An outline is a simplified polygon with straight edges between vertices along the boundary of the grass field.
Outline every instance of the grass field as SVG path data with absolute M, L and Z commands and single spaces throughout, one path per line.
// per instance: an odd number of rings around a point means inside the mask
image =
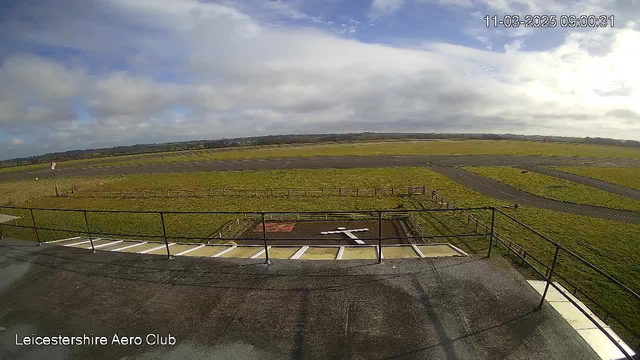
M 508 205 L 486 197 L 425 168 L 385 168 L 379 169 L 309 170 L 222 172 L 109 177 L 93 188 L 106 189 L 225 187 L 254 187 L 371 186 L 423 184 L 461 206 Z M 407 208 L 436 207 L 427 196 L 336 197 L 289 197 L 216 196 L 207 198 L 139 199 L 42 198 L 28 202 L 27 206 L 80 209 L 193 211 L 280 211 L 365 210 Z M 518 218 L 594 263 L 636 291 L 640 291 L 640 268 L 629 264 L 640 264 L 640 249 L 636 242 L 640 235 L 640 226 L 538 209 L 523 207 L 518 212 Z M 586 267 L 563 256 L 558 265 L 558 273 L 576 283 L 600 303 L 607 304 L 612 312 L 636 329 L 640 329 L 640 310 L 638 304 Z M 91 232 L 114 232 L 139 235 L 162 234 L 158 214 L 93 214 L 88 215 Z M 202 215 L 168 214 L 166 218 L 168 236 L 184 236 L 211 237 L 222 226 L 239 217 Z M 527 250 L 529 254 L 549 265 L 554 253 L 553 247 L 502 216 L 497 217 L 496 230 Z M 442 235 L 471 232 L 473 228 L 449 213 L 419 215 L 417 221 L 425 234 Z M 65 213 L 64 217 L 58 213 L 46 211 L 34 211 L 39 226 L 72 230 L 85 230 L 83 213 Z M 485 238 L 450 240 L 455 245 L 468 252 L 485 251 L 487 244 Z M 3 227 L 4 234 L 34 240 L 33 230 L 13 230 Z M 23 217 L 19 224 L 32 225 L 28 212 L 3 209 L 2 213 L 16 213 Z M 72 236 L 67 234 L 41 230 L 40 234 L 43 240 Z M 490 214 L 477 214 L 488 222 Z M 0 183 L 2 189 L 9 183 Z
M 51 177 L 47 177 L 39 180 L 4 181 L 0 183 L 0 205 L 19 205 L 32 200 L 36 200 L 45 197 L 55 195 L 54 183 Z M 94 188 L 98 188 L 112 181 L 117 181 L 119 177 L 104 177 L 100 178 L 94 177 L 75 177 L 73 178 L 58 178 L 57 183 L 59 193 L 68 192 L 72 190 L 86 190 Z
M 302 145 L 287 145 L 241 148 L 199 150 L 159 153 L 59 162 L 59 166 L 113 166 L 143 164 L 154 164 L 190 161 L 224 160 L 246 158 L 275 158 L 298 157 L 333 156 L 407 155 L 536 155 L 559 156 L 583 156 L 601 158 L 627 158 L 640 159 L 640 149 L 599 145 L 501 140 L 416 140 L 407 141 L 361 142 Z M 27 170 L 46 169 L 48 164 L 39 164 L 19 167 L 0 168 L 0 173 Z
M 640 168 L 608 167 L 597 167 L 575 166 L 568 166 L 566 167 L 555 167 L 559 170 L 584 176 L 593 178 L 635 189 L 640 190 Z
M 536 195 L 548 198 L 567 202 L 590 205 L 634 211 L 640 211 L 640 201 L 635 200 L 622 196 L 588 186 L 542 174 L 531 172 L 525 174 L 521 174 L 521 169 L 509 167 L 464 167 L 467 170 L 511 186 L 516 187 L 519 181 L 520 190 Z

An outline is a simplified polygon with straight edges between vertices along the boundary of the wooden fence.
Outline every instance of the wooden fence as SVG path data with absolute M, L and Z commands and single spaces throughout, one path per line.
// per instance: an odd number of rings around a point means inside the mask
M 96 198 L 115 198 L 128 199 L 161 198 L 174 198 L 224 196 L 241 196 L 274 197 L 313 196 L 337 196 L 368 197 L 383 196 L 424 195 L 428 195 L 428 190 L 425 185 L 392 186 L 377 188 L 347 187 L 325 188 L 267 188 L 263 189 L 233 188 L 211 189 L 202 188 L 196 189 L 172 190 L 141 190 L 107 191 L 94 190 L 88 191 L 77 191 L 69 192 L 59 195 L 65 197 Z

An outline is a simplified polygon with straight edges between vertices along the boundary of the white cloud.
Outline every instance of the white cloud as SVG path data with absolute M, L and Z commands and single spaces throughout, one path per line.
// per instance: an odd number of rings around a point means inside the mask
M 439 131 L 472 132 L 491 131 L 613 137 L 640 139 L 640 75 L 638 71 L 640 34 L 632 22 L 627 27 L 567 33 L 561 45 L 547 51 L 528 51 L 518 39 L 504 52 L 499 53 L 443 43 L 428 43 L 417 49 L 366 43 L 310 28 L 267 25 L 235 9 L 216 4 L 174 2 L 165 0 L 160 5 L 152 2 L 129 3 L 109 11 L 142 18 L 139 27 L 154 29 L 144 34 L 144 42 L 133 33 L 122 44 L 149 44 L 139 48 L 140 53 L 155 55 L 137 57 L 133 69 L 89 71 L 82 65 L 63 64 L 56 60 L 21 54 L 10 55 L 0 66 L 0 131 L 11 132 L 11 138 L 28 139 L 28 143 L 48 145 L 54 150 L 136 143 L 284 133 L 359 131 Z M 83 103 L 89 118 L 76 116 L 73 102 Z M 156 70 L 171 71 L 170 77 L 157 76 Z M 171 49 L 181 49 L 181 57 L 176 59 Z M 166 55 L 155 46 L 163 40 Z
M 16 145 L 20 145 L 24 144 L 24 141 L 22 139 L 16 138 L 14 138 L 11 140 L 11 144 L 15 146 Z

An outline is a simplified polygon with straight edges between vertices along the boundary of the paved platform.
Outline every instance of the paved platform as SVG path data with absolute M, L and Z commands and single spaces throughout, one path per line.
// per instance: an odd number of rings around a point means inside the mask
M 5 240 L 0 243 L 0 327 L 0 359 L 202 359 L 568 359 L 598 359 L 590 347 L 552 307 L 546 304 L 541 311 L 535 311 L 540 295 L 502 258 L 459 257 L 374 261 L 279 261 L 267 266 L 258 259 L 208 259 L 184 256 L 169 260 L 160 256 L 100 251 L 93 253 L 77 248 Z M 114 334 L 145 337 L 149 334 L 171 335 L 177 340 L 174 346 L 15 346 L 16 333 L 20 336 L 95 335 L 112 339 Z
M 310 245 L 268 245 L 269 259 L 319 260 L 377 259 L 377 245 L 325 245 L 317 244 L 315 239 L 307 241 L 296 241 Z M 170 243 L 168 251 L 171 256 L 181 256 L 223 258 L 266 258 L 264 245 L 261 240 L 262 245 L 228 244 L 227 245 Z M 465 252 L 448 243 L 435 243 L 433 244 L 390 244 L 382 246 L 382 256 L 387 259 L 406 258 L 419 258 L 453 256 L 468 256 Z M 93 238 L 93 247 L 98 251 L 109 251 L 168 256 L 166 243 L 158 241 L 143 241 L 101 238 Z M 46 244 L 92 250 L 91 241 L 88 237 L 80 236 L 70 238 L 51 241 Z M 270 239 L 270 243 L 281 243 Z
M 561 293 L 552 286 L 549 286 L 546 300 L 586 341 L 602 359 L 627 359 L 624 353 L 586 316 Z M 584 309 L 622 346 L 629 355 L 634 356 L 636 355 L 635 351 L 625 343 L 615 331 L 595 314 L 580 300 L 574 296 L 559 283 L 553 283 L 560 288 L 562 292 L 572 299 L 577 305 Z M 529 283 L 539 294 L 543 294 L 546 285 L 546 281 L 532 280 L 528 280 Z

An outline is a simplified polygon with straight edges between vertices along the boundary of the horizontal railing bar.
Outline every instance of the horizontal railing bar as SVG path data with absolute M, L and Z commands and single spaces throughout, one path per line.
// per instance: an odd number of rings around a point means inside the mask
M 518 224 L 533 232 L 534 233 L 573 257 L 588 267 L 595 271 L 620 287 L 633 296 L 638 300 L 640 300 L 640 296 L 634 291 L 613 277 L 589 262 L 548 237 L 534 229 L 511 216 L 497 209 L 495 210 L 497 211 Z
M 608 332 L 586 311 L 580 306 L 563 291 L 552 281 L 548 283 L 555 288 L 559 292 L 575 307 L 593 323 L 599 330 L 603 332 L 608 339 L 624 354 L 627 359 L 633 360 L 633 358 L 615 338 Z
M 438 208 L 434 209 L 415 209 L 393 210 L 364 210 L 347 212 L 341 211 L 311 211 L 289 212 L 280 211 L 268 212 L 241 212 L 219 211 L 172 211 L 150 210 L 100 210 L 78 209 L 35 208 L 4 206 L 0 206 L 0 208 L 7 209 L 23 210 L 46 211 L 82 212 L 93 213 L 131 213 L 154 214 L 164 213 L 165 214 L 210 214 L 214 215 L 219 214 L 223 214 L 231 215 L 236 214 L 259 215 L 263 214 L 267 215 L 274 214 L 368 214 L 380 212 L 384 214 L 391 213 L 430 212 L 443 212 L 491 210 L 492 207 L 451 208 L 445 209 Z M 508 205 L 503 208 L 510 208 Z
M 496 238 L 497 240 L 503 244 L 506 248 L 512 252 L 526 263 L 540 276 L 544 279 L 546 276 L 532 264 L 523 257 L 511 247 L 500 239 Z
M 556 276 L 566 283 L 568 286 L 576 288 L 580 292 L 581 296 L 583 296 L 588 300 L 607 313 L 609 317 L 613 319 L 620 325 L 633 335 L 637 337 L 640 336 L 637 332 L 625 324 L 619 319 L 609 310 L 595 300 L 583 290 L 579 288 L 573 283 L 569 281 L 563 276 L 555 272 L 554 276 Z

